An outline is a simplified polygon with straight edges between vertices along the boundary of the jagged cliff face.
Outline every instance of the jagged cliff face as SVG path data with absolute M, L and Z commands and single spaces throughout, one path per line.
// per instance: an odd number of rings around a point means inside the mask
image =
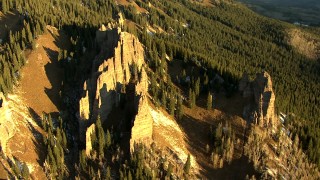
M 118 107 L 123 95 L 130 96 L 131 102 L 127 103 L 131 105 L 131 110 L 134 115 L 131 121 L 132 129 L 130 144 L 133 145 L 134 142 L 145 141 L 152 138 L 152 127 L 153 121 L 150 115 L 144 110 L 149 106 L 147 98 L 148 84 L 147 75 L 144 68 L 144 51 L 142 45 L 134 35 L 126 32 L 121 32 L 121 28 L 115 28 L 117 29 L 106 30 L 105 42 L 101 42 L 101 53 L 98 55 L 93 64 L 92 76 L 84 85 L 83 97 L 79 103 L 80 108 L 79 113 L 80 135 L 84 135 L 85 130 L 99 115 L 102 122 L 108 121 L 108 117 L 113 108 Z M 126 86 L 131 86 L 130 90 L 124 90 Z M 84 139 L 84 137 L 79 138 Z
M 244 74 L 242 79 L 239 83 L 239 89 L 243 94 L 244 97 L 248 98 L 252 97 L 254 99 L 253 120 L 254 123 L 257 124 L 262 127 L 275 127 L 278 123 L 277 119 L 275 115 L 275 109 L 274 105 L 275 101 L 275 95 L 272 86 L 272 82 L 271 77 L 267 72 L 263 72 L 258 74 L 253 82 L 250 82 L 248 77 L 247 74 Z
M 119 94 L 121 90 L 122 85 L 128 84 L 131 78 L 131 74 L 133 70 L 134 64 L 140 72 L 142 67 L 144 63 L 144 53 L 143 48 L 140 42 L 131 34 L 124 32 L 120 32 L 119 37 L 120 37 L 117 45 L 114 50 L 114 56 L 106 60 L 100 65 L 96 74 L 97 75 L 95 99 L 93 107 L 94 118 L 98 112 L 99 113 L 103 122 L 106 119 L 111 110 L 112 110 L 113 106 L 118 104 L 120 100 Z M 148 91 L 145 88 L 144 91 Z
M 267 72 L 263 72 L 263 73 L 258 74 L 256 78 L 253 83 L 253 89 L 255 101 L 256 105 L 258 106 L 257 111 L 257 121 L 260 126 L 269 126 L 274 127 L 276 120 L 274 102 L 275 104 L 275 95 L 272 88 L 272 81 L 270 76 Z

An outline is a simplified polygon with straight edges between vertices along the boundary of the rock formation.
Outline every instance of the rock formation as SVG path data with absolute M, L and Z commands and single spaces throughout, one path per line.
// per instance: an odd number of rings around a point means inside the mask
M 89 133 L 90 128 L 88 128 L 87 133 L 83 132 L 100 116 L 102 123 L 108 121 L 108 117 L 113 109 L 119 106 L 121 99 L 125 93 L 131 107 L 129 112 L 123 112 L 133 115 L 131 122 L 132 130 L 130 143 L 132 146 L 134 142 L 145 141 L 152 138 L 152 128 L 153 120 L 146 110 L 148 106 L 147 92 L 148 90 L 148 80 L 146 72 L 144 68 L 144 50 L 142 45 L 135 36 L 126 32 L 121 32 L 121 28 L 113 28 L 105 31 L 104 41 L 100 41 L 101 52 L 94 61 L 91 78 L 84 83 L 84 88 L 83 96 L 79 103 L 79 113 L 80 139 L 85 140 L 84 134 Z M 86 145 L 90 145 L 90 138 L 86 138 Z M 131 87 L 126 93 L 124 89 L 126 86 Z M 89 151 L 90 147 L 85 148 Z
M 152 136 L 153 130 L 152 126 L 149 126 L 153 124 L 153 120 L 149 110 L 148 99 L 147 101 L 147 96 L 142 96 L 140 99 L 139 103 L 138 112 L 134 119 L 133 126 L 131 132 L 130 147 L 132 151 L 135 143 L 143 142 L 146 143 L 151 143 L 150 141 Z
M 95 124 L 92 124 L 86 131 L 86 155 L 89 156 L 90 156 L 90 153 L 92 149 L 92 142 L 91 137 L 92 133 L 95 133 Z
M 243 93 L 243 97 L 253 97 L 254 101 L 254 110 L 252 119 L 254 120 L 252 121 L 262 127 L 275 127 L 277 124 L 277 120 L 275 114 L 275 109 L 274 105 L 275 101 L 275 95 L 272 88 L 272 82 L 271 77 L 267 72 L 263 72 L 258 74 L 253 82 L 250 82 L 248 77 L 247 74 L 244 74 L 242 79 L 239 83 L 239 90 Z

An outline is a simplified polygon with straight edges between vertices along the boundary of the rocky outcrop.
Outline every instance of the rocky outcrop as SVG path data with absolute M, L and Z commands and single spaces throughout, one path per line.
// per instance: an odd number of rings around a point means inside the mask
M 247 74 L 244 74 L 242 79 L 239 83 L 239 89 L 241 93 L 242 91 L 243 97 L 252 97 L 254 100 L 254 106 L 253 113 L 252 117 L 251 117 L 254 123 L 257 124 L 262 127 L 275 127 L 277 124 L 277 122 L 275 114 L 275 105 L 274 107 L 275 99 L 275 95 L 273 91 L 272 84 L 271 76 L 266 72 L 262 72 L 262 73 L 257 74 L 255 80 L 252 82 L 250 82 Z
M 118 104 L 120 100 L 120 94 L 122 85 L 128 84 L 130 80 L 134 70 L 134 65 L 137 69 L 136 70 L 140 72 L 143 64 L 144 64 L 144 51 L 142 46 L 138 39 L 131 34 L 124 32 L 120 32 L 119 37 L 119 41 L 114 50 L 114 56 L 103 61 L 103 63 L 99 66 L 97 72 L 93 75 L 97 77 L 95 89 L 96 89 L 93 107 L 93 117 L 97 117 L 98 113 L 100 115 L 102 122 L 106 119 L 111 110 L 112 110 L 113 106 Z M 142 90 L 147 92 L 147 89 Z
M 89 156 L 90 156 L 90 153 L 92 149 L 92 141 L 91 136 L 94 132 L 95 134 L 95 124 L 92 124 L 86 131 L 86 155 Z
M 148 80 L 146 72 L 144 68 L 144 50 L 142 45 L 134 35 L 126 32 L 121 32 L 121 28 L 113 28 L 105 31 L 106 36 L 104 41 L 100 42 L 101 52 L 94 61 L 91 78 L 84 83 L 84 90 L 83 95 L 79 103 L 79 108 L 80 139 L 85 139 L 84 135 L 86 130 L 94 121 L 99 115 L 102 123 L 108 121 L 108 117 L 113 109 L 118 107 L 124 93 L 129 103 L 130 108 L 129 112 L 123 112 L 133 115 L 131 123 L 131 137 L 130 144 L 141 141 L 145 142 L 152 139 L 152 131 L 153 121 L 151 116 L 145 110 L 149 106 L 147 98 L 148 84 Z M 91 138 L 86 138 L 86 145 L 90 145 Z M 89 154 L 90 147 L 87 148 Z M 90 133 L 88 128 L 87 133 Z
M 9 121 L 5 121 L 9 118 L 6 117 L 11 114 L 8 113 L 12 113 L 9 110 L 9 108 L 5 98 L 3 94 L 0 91 L 0 98 L 2 102 L 1 104 L 0 113 L 0 119 L 1 117 L 0 124 L 0 147 L 4 154 L 9 154 L 5 151 L 7 151 L 7 143 L 10 138 L 13 137 L 15 131 L 13 130 L 16 129 L 15 123 Z
M 136 116 L 135 117 L 131 131 L 130 147 L 131 151 L 132 151 L 135 143 L 139 143 L 142 142 L 147 143 L 151 143 L 153 130 L 152 125 L 153 127 L 153 120 L 151 115 L 149 109 L 148 101 L 146 96 L 142 96 L 140 99 L 139 103 L 138 112 Z
M 275 95 L 272 88 L 272 81 L 270 76 L 267 72 L 263 72 L 263 73 L 258 74 L 256 78 L 253 83 L 253 88 L 255 103 L 258 107 L 257 108 L 257 117 L 256 122 L 261 126 L 274 126 L 276 122 L 275 109 L 274 105 L 275 101 Z
M 101 46 L 102 44 L 106 44 L 110 43 L 110 40 L 115 40 L 115 34 L 121 32 L 121 28 L 123 28 L 124 24 L 124 20 L 122 15 L 120 12 L 117 16 L 117 22 L 110 22 L 106 25 L 102 24 L 100 28 L 96 32 L 96 40 L 97 44 Z

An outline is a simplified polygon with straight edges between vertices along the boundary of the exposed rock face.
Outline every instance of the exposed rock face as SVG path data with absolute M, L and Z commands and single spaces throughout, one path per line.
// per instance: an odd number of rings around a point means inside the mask
M 121 32 L 121 28 L 115 28 L 117 29 L 106 30 L 105 42 L 101 42 L 101 52 L 94 61 L 93 65 L 92 76 L 84 85 L 84 90 L 83 97 L 79 103 L 80 111 L 79 109 L 80 138 L 84 140 L 84 131 L 99 115 L 102 123 L 108 121 L 108 117 L 113 108 L 118 107 L 120 103 L 122 94 L 124 93 L 123 87 L 130 86 L 132 90 L 128 90 L 127 95 L 131 97 L 130 99 L 131 112 L 134 116 L 131 123 L 133 125 L 132 130 L 130 144 L 141 141 L 146 142 L 147 139 L 152 139 L 152 131 L 153 121 L 151 116 L 145 111 L 149 105 L 147 100 L 148 80 L 146 72 L 144 68 L 144 51 L 142 45 L 135 36 L 126 32 Z M 91 146 L 91 138 L 86 138 L 86 145 Z M 88 128 L 87 133 L 90 133 L 90 128 Z M 88 153 L 90 148 L 90 147 L 87 147 Z
M 258 116 L 258 124 L 261 126 L 274 126 L 276 117 L 274 113 L 275 113 L 274 103 L 275 101 L 275 95 L 272 88 L 272 83 L 270 75 L 266 72 L 265 72 L 258 74 L 254 82 L 253 86 L 255 102 L 258 106 L 257 112 Z
M 149 109 L 148 101 L 146 96 L 142 96 L 140 99 L 139 103 L 138 112 L 134 120 L 134 124 L 132 128 L 131 133 L 130 145 L 131 151 L 133 150 L 132 148 L 134 147 L 134 143 L 144 142 L 145 143 L 150 143 L 153 131 L 153 129 L 151 125 L 153 124 L 153 120 L 151 115 Z
M 95 124 L 92 124 L 86 131 L 86 155 L 89 156 L 90 156 L 90 153 L 92 149 L 92 142 L 91 137 L 92 133 L 95 133 Z
M 45 179 L 45 175 L 42 168 L 39 163 L 42 161 L 37 154 L 38 150 L 34 142 L 41 142 L 42 131 L 31 116 L 28 108 L 25 106 L 23 101 L 20 96 L 16 95 L 9 94 L 5 97 L 1 92 L 0 95 L 0 99 L 2 99 L 2 105 L 0 108 L 0 147 L 1 151 L 0 162 L 4 168 L 11 172 L 10 167 L 6 160 L 11 160 L 16 159 L 17 161 L 26 163 L 29 169 L 30 174 L 38 179 Z M 3 177 L 3 174 L 0 174 L 0 177 Z
M 79 105 L 80 109 L 80 117 L 85 120 L 89 119 L 90 112 L 89 105 L 89 96 L 86 83 L 85 81 L 84 88 L 83 97 L 80 101 Z
M 7 124 L 5 121 L 7 116 L 10 115 L 11 112 L 6 109 L 9 109 L 5 98 L 1 92 L 0 94 L 1 103 L 0 116 L 1 117 L 0 124 L 0 144 L 1 148 L 4 153 L 5 154 L 9 154 L 6 152 L 7 148 L 7 141 L 12 137 L 13 137 L 15 131 L 13 130 L 16 128 L 15 123 L 7 121 Z
M 253 97 L 254 99 L 254 107 L 255 107 L 253 115 L 253 122 L 257 124 L 262 127 L 275 127 L 277 124 L 277 119 L 276 121 L 274 102 L 275 104 L 275 95 L 272 88 L 272 82 L 271 77 L 267 72 L 263 72 L 258 74 L 253 82 L 250 82 L 247 75 L 245 74 L 239 84 L 239 90 L 244 93 L 243 94 L 244 97 Z
M 101 114 L 100 115 L 102 122 L 106 119 L 111 110 L 112 110 L 113 106 L 118 104 L 120 100 L 120 94 L 121 88 L 123 84 L 128 84 L 130 80 L 134 65 L 136 66 L 138 71 L 142 71 L 141 69 L 144 62 L 144 51 L 142 46 L 140 42 L 131 34 L 122 31 L 119 35 L 119 41 L 117 45 L 114 50 L 114 56 L 106 60 L 98 67 L 98 71 L 95 75 L 97 76 L 96 87 L 95 100 L 93 106 L 93 117 L 97 117 L 97 114 Z M 147 89 L 143 89 L 143 91 L 147 91 Z

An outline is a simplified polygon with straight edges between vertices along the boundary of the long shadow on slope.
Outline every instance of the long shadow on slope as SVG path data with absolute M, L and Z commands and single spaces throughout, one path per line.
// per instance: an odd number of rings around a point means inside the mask
M 195 119 L 192 117 L 185 115 L 182 120 L 176 121 L 185 133 L 186 137 L 185 141 L 186 141 L 189 152 L 195 157 L 197 162 L 201 167 L 201 174 L 205 175 L 209 179 L 245 179 L 246 174 L 250 175 L 256 174 L 252 165 L 248 163 L 246 157 L 243 157 L 233 160 L 230 165 L 225 163 L 223 169 L 214 169 L 211 163 L 210 158 L 210 153 L 206 151 L 206 145 L 211 144 L 209 136 L 210 128 L 213 124 L 203 121 Z M 206 119 L 212 117 L 205 117 Z
M 58 52 L 48 48 L 44 48 L 51 62 L 47 63 L 44 67 L 45 69 L 46 75 L 52 87 L 51 89 L 47 88 L 45 88 L 45 92 L 55 106 L 60 110 L 62 105 L 61 94 L 63 79 L 64 70 L 59 66 L 58 57 Z
M 28 127 L 30 131 L 31 131 L 33 135 L 33 139 L 32 139 L 35 149 L 35 150 L 37 154 L 39 159 L 37 161 L 42 168 L 44 162 L 45 156 L 45 148 L 43 142 L 43 134 L 38 130 L 28 121 Z M 38 128 L 42 128 L 41 118 L 32 108 L 28 108 L 30 114 L 32 118 L 37 124 L 40 127 Z

